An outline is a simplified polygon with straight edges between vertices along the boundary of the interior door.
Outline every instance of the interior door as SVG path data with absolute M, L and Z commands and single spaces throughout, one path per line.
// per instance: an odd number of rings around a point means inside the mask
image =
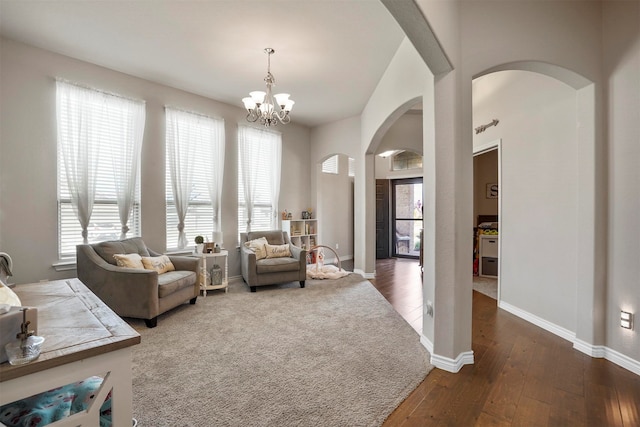
M 389 230 L 390 226 L 389 215 L 389 188 L 390 184 L 389 180 L 376 180 L 376 258 L 379 259 L 390 258 L 390 249 Z

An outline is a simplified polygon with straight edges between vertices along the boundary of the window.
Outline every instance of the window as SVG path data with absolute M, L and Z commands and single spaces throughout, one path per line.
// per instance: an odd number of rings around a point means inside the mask
M 166 240 L 167 249 L 182 249 L 194 243 L 195 236 L 200 235 L 211 238 L 213 231 L 220 231 L 221 196 L 224 167 L 224 120 L 166 107 L 166 217 L 167 221 Z
M 278 203 L 280 187 L 281 161 L 281 134 L 270 130 L 255 128 L 239 124 L 238 129 L 238 226 L 239 232 L 263 230 L 277 228 L 278 212 Z
M 348 176 L 351 177 L 355 177 L 355 159 L 350 157 L 348 159 Z
M 422 156 L 416 153 L 408 151 L 403 151 L 393 156 L 392 165 L 392 170 L 397 171 L 401 170 L 414 169 L 422 169 Z
M 338 155 L 334 155 L 325 160 L 322 164 L 322 172 L 325 173 L 333 174 L 337 174 L 339 173 L 338 164 Z
M 140 235 L 140 156 L 145 120 L 145 106 L 143 101 L 132 100 L 97 90 L 82 87 L 62 81 L 56 81 L 56 114 L 58 133 L 58 250 L 60 259 L 74 258 L 77 244 L 96 242 Z

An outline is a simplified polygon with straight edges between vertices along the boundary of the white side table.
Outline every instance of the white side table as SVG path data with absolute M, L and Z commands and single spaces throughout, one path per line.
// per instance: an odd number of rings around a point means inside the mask
M 228 250 L 222 250 L 217 253 L 209 253 L 193 254 L 192 256 L 200 257 L 202 260 L 200 278 L 200 288 L 203 292 L 203 296 L 206 297 L 208 290 L 223 289 L 227 292 L 228 290 Z M 207 261 L 212 258 L 216 259 L 221 257 L 224 258 L 224 274 L 222 283 L 219 285 L 206 284 L 207 270 Z

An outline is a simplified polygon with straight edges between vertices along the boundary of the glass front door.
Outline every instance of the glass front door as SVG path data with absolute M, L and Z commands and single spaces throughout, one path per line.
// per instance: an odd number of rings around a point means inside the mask
M 393 227 L 393 256 L 404 257 L 418 258 L 420 254 L 420 233 L 423 227 L 422 178 L 410 178 L 412 179 L 393 180 L 393 217 L 392 221 Z

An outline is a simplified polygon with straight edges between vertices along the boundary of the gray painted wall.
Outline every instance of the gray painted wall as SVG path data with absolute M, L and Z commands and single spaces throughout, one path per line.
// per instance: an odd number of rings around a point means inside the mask
M 342 260 L 353 259 L 353 230 L 354 216 L 353 178 L 348 176 L 348 156 L 344 154 L 338 154 L 338 174 L 329 174 L 321 172 L 321 164 L 317 165 L 318 183 L 317 201 L 318 205 L 318 215 L 321 225 L 318 238 L 318 244 L 326 245 L 333 249 Z M 324 254 L 326 261 L 335 258 L 335 254 L 325 249 Z
M 501 300 L 572 331 L 576 332 L 577 244 L 577 181 L 576 90 L 553 78 L 525 71 L 506 71 L 486 75 L 474 81 L 474 126 L 485 124 L 496 118 L 500 120 L 498 125 L 474 136 L 474 144 L 482 145 L 501 138 L 502 160 L 502 205 L 500 222 L 501 244 L 500 272 Z
M 237 123 L 245 122 L 244 108 L 229 105 L 50 52 L 2 39 L 0 55 L 1 128 L 0 179 L 0 250 L 9 253 L 14 261 L 14 282 L 19 283 L 74 277 L 75 270 L 57 271 L 51 266 L 58 261 L 57 242 L 56 163 L 55 78 L 59 77 L 146 101 L 146 123 L 142 153 L 141 177 L 142 235 L 148 245 L 159 252 L 165 250 L 164 106 L 168 105 L 224 118 L 226 134 L 226 152 L 223 196 L 222 227 L 225 247 L 230 250 L 229 265 L 231 277 L 241 274 L 237 252 Z M 291 124 L 277 128 L 283 135 L 283 149 L 280 206 L 310 206 L 310 132 L 307 127 Z
M 604 72 L 608 80 L 606 97 L 608 124 L 607 128 L 608 152 L 608 164 L 602 166 L 608 168 L 608 251 L 606 337 L 606 346 L 634 359 L 640 364 L 640 176 L 639 167 L 640 157 L 640 2 L 603 1 L 603 44 Z M 620 310 L 635 312 L 635 327 L 633 331 L 620 328 Z

